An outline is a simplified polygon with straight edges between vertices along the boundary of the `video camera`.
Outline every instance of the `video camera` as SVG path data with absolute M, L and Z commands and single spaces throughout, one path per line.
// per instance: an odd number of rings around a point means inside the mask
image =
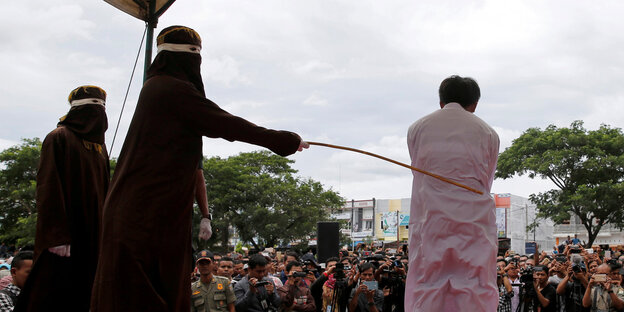
M 292 277 L 298 278 L 297 277 L 303 278 L 307 276 L 307 273 L 304 271 L 300 271 L 302 272 L 294 272 L 292 275 Z

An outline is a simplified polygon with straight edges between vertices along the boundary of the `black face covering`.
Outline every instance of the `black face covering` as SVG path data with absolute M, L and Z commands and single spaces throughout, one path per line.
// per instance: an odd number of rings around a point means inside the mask
M 205 92 L 200 70 L 201 62 L 201 55 L 195 53 L 185 52 L 160 51 L 157 55 L 147 72 L 147 79 L 157 75 L 168 75 L 191 82 L 205 97 Z
M 105 140 L 105 133 L 108 127 L 107 117 L 104 106 L 95 104 L 85 104 L 87 105 L 76 106 L 71 109 L 65 117 L 58 124 L 66 127 L 76 134 L 80 138 L 87 141 L 99 144 L 104 144 Z

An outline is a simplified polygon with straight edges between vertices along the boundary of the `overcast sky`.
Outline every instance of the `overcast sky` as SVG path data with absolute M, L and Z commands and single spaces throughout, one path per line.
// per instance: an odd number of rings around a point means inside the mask
M 296 1 L 177 0 L 161 18 L 155 33 L 170 25 L 184 25 L 196 29 L 203 38 L 202 71 L 207 97 L 228 111 L 265 127 L 295 131 L 305 139 L 359 148 L 409 164 L 405 133 L 412 122 L 438 109 L 437 86 L 452 73 L 475 78 L 481 86 L 482 95 L 476 114 L 495 128 L 501 139 L 501 152 L 528 127 L 567 126 L 574 120 L 584 120 L 586 128 L 595 129 L 602 123 L 621 128 L 624 121 L 624 65 L 624 39 L 621 18 L 624 1 L 405 1 L 341 0 Z M 0 150 L 19 143 L 21 138 L 44 137 L 68 110 L 67 95 L 75 87 L 86 84 L 100 85 L 108 92 L 107 111 L 110 125 L 106 137 L 109 150 L 145 24 L 100 0 L 25 0 L 3 2 L 0 16 Z M 411 171 L 369 156 L 319 147 L 313 147 L 291 157 L 300 176 L 315 179 L 349 199 L 390 199 L 411 197 Z M 525 196 L 554 187 L 548 181 L 519 178 L 495 181 L 492 192 Z M 113 149 L 113 156 L 118 155 L 140 92 L 144 57 L 142 52 Z M 225 157 L 259 149 L 251 145 L 204 138 L 204 155 Z

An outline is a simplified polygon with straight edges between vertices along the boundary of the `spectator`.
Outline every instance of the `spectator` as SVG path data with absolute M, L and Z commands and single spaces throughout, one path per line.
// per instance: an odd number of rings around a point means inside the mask
M 242 260 L 234 260 L 234 265 L 233 280 L 238 281 L 243 278 L 245 274 L 243 269 L 245 264 L 244 264 Z
M 232 277 L 234 272 L 234 267 L 233 260 L 228 257 L 224 257 L 218 262 L 218 266 L 217 275 L 220 276 L 228 278 L 228 280 L 232 281 Z
M 497 284 L 499 295 L 499 302 L 497 312 L 513 312 L 511 299 L 514 295 L 514 293 L 508 275 L 504 270 L 508 265 L 502 267 L 497 265 Z M 499 264 L 507 264 L 504 260 L 499 262 Z
M 293 261 L 298 261 L 299 259 L 299 254 L 295 252 L 291 251 L 289 253 L 288 251 L 283 259 L 282 260 L 284 261 L 282 261 L 284 265 L 284 270 L 280 272 L 280 279 L 283 285 L 287 280 L 287 278 L 285 270 L 285 265 L 290 262 Z
M 548 312 L 556 312 L 556 290 L 553 286 L 548 283 L 548 268 L 542 265 L 534 266 L 533 280 L 533 284 L 535 291 L 535 295 L 532 302 L 533 306 L 533 311 Z
M 520 281 L 518 261 L 514 260 L 506 266 L 504 270 L 507 275 L 509 280 L 512 287 L 513 294 L 511 297 L 511 311 L 514 312 L 516 311 L 519 303 Z
M 191 289 L 192 293 L 191 300 L 191 312 L 225 311 L 235 312 L 234 303 L 236 299 L 233 289 L 228 278 L 220 276 L 213 276 L 213 267 L 216 265 L 213 254 L 209 251 L 203 250 L 198 255 L 196 262 L 200 276 L 200 280 L 192 284 Z
M 314 299 L 309 288 L 307 288 L 303 282 L 303 278 L 306 274 L 302 268 L 302 264 L 296 261 L 291 261 L 286 266 L 286 270 L 288 279 L 285 285 L 277 289 L 280 296 L 282 308 L 287 311 L 303 311 L 312 312 L 316 311 L 316 307 Z
M 572 239 L 572 244 L 575 245 L 579 245 L 581 243 L 579 239 L 578 238 L 577 234 L 574 234 L 574 239 Z M 569 239 L 569 236 L 568 237 Z
M 568 235 L 566 240 L 565 243 L 567 245 L 572 245 L 573 243 L 573 242 L 570 236 Z
M 277 310 L 280 306 L 281 301 L 279 296 L 275 290 L 275 286 L 271 280 L 266 277 L 266 269 L 267 261 L 262 254 L 255 254 L 250 257 L 248 264 L 248 274 L 235 284 L 234 290 L 237 299 L 235 305 L 237 311 L 263 312 L 269 309 Z
M 322 300 L 323 286 L 333 272 L 334 267 L 335 267 L 339 260 L 339 259 L 335 257 L 331 257 L 326 260 L 325 265 L 325 272 L 321 273 L 318 279 L 310 286 L 310 290 L 315 302 L 316 310 L 319 312 L 324 311 L 322 305 Z
M 573 312 L 588 311 L 590 310 L 583 306 L 583 297 L 588 284 L 587 273 L 580 269 L 574 269 L 571 264 L 566 267 L 566 274 L 562 281 L 558 285 L 556 290 L 558 295 L 563 296 L 564 300 L 565 311 Z
M 379 288 L 383 290 L 384 294 L 384 302 L 383 311 L 404 311 L 404 301 L 405 287 L 406 271 L 401 261 L 394 258 L 390 259 L 387 259 L 385 263 L 381 264 L 375 273 L 375 277 L 379 284 Z
M 361 269 L 359 275 L 360 280 L 356 288 L 351 291 L 349 306 L 349 312 L 362 312 L 367 311 L 375 312 L 383 310 L 384 300 L 384 295 L 383 291 L 378 289 L 377 285 L 377 281 L 374 280 L 374 267 L 372 263 L 367 262 L 361 265 Z
M 601 264 L 597 269 L 595 274 L 591 278 L 589 282 L 582 301 L 584 307 L 591 308 L 591 311 L 618 311 L 624 309 L 624 292 L 616 280 L 612 280 L 612 278 L 617 272 L 612 272 L 612 268 L 607 264 Z
M 281 279 L 275 276 L 274 275 L 275 272 L 273 260 L 270 256 L 266 255 L 263 255 L 265 258 L 267 262 L 266 269 L 266 277 L 271 280 L 276 287 L 277 288 L 281 287 L 285 284 L 281 281 Z
M 12 283 L 0 291 L 0 311 L 12 311 L 16 303 L 16 300 L 20 293 L 30 273 L 33 262 L 33 251 L 21 251 L 13 259 L 11 263 L 11 269 Z

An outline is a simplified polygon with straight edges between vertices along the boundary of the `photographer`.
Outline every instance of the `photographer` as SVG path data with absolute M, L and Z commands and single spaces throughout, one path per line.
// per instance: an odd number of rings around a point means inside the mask
M 274 284 L 266 276 L 266 269 L 267 261 L 263 255 L 259 254 L 254 254 L 249 258 L 248 267 L 248 274 L 241 279 L 234 287 L 236 298 L 235 306 L 237 311 L 252 311 L 256 312 L 275 311 L 279 308 L 281 301 L 279 295 L 276 293 Z
M 326 260 L 326 271 L 315 281 L 311 287 L 311 291 L 317 302 L 317 311 L 338 311 L 342 312 L 346 311 L 349 299 L 349 295 L 355 284 L 354 279 L 356 275 L 356 267 L 351 267 L 347 260 L 348 265 L 338 262 L 337 258 L 333 257 Z
M 554 287 L 548 283 L 548 267 L 541 265 L 533 267 L 534 272 L 533 275 L 533 291 L 527 295 L 531 297 L 532 301 L 532 311 L 549 312 L 556 312 L 556 291 Z
M 359 276 L 359 282 L 355 289 L 351 291 L 349 306 L 349 312 L 369 312 L 367 311 L 375 312 L 383 310 L 384 298 L 384 293 L 378 288 L 378 284 L 374 277 L 374 265 L 369 262 L 361 264 Z
M 556 293 L 564 297 L 565 305 L 565 311 L 570 312 L 589 311 L 589 309 L 584 307 L 582 303 L 584 294 L 588 284 L 587 275 L 583 270 L 581 265 L 575 264 L 571 265 L 567 265 L 566 275 L 557 287 Z
M 375 276 L 379 283 L 379 288 L 383 290 L 384 294 L 384 302 L 383 311 L 404 311 L 405 282 L 406 278 L 406 271 L 404 266 L 400 259 L 393 257 L 381 265 L 376 271 Z
M 326 260 L 325 265 L 325 270 L 319 277 L 315 282 L 310 285 L 310 290 L 315 302 L 316 307 L 316 311 L 322 312 L 322 302 L 323 285 L 328 279 L 331 274 L 333 274 L 334 267 L 335 267 L 339 260 L 337 257 L 331 257 Z
M 591 311 L 618 311 L 624 309 L 624 292 L 619 284 L 619 281 L 612 279 L 618 271 L 612 271 L 612 268 L 607 264 L 601 264 L 597 269 L 595 274 L 591 277 L 583 298 L 583 307 L 591 307 Z
M 278 293 L 282 302 L 282 308 L 286 311 L 303 311 L 312 312 L 316 311 L 316 306 L 310 290 L 302 283 L 303 279 L 306 275 L 302 268 L 302 264 L 295 261 L 291 261 L 286 266 L 285 270 L 286 270 L 288 279 L 285 285 L 278 288 Z
M 508 275 L 504 271 L 504 270 L 501 266 L 497 265 L 497 284 L 499 295 L 499 302 L 497 312 L 512 312 L 512 304 L 511 299 L 514 294 Z M 502 264 L 506 263 L 504 260 L 498 262 Z
M 519 263 L 518 259 L 512 259 L 512 261 L 506 266 L 504 270 L 507 275 L 511 285 L 512 285 L 513 296 L 511 298 L 511 307 L 512 307 L 511 311 L 514 312 L 516 311 L 519 304 L 520 296 L 519 298 L 520 290 L 520 282 L 521 284 L 519 272 L 520 271 L 519 267 Z

